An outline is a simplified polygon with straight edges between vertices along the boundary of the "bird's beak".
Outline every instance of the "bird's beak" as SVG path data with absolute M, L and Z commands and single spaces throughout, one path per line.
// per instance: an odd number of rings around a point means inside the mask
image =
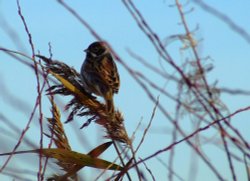
M 86 50 L 82 50 L 87 53 L 88 51 L 88 49 L 84 49 Z

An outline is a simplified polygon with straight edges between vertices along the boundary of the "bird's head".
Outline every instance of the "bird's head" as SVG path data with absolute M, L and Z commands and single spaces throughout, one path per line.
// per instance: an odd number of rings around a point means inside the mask
M 89 47 L 85 50 L 83 50 L 87 53 L 87 57 L 89 54 L 89 56 L 94 57 L 99 57 L 104 55 L 110 52 L 109 51 L 109 50 L 105 42 L 97 41 L 99 42 L 95 42 L 89 45 Z

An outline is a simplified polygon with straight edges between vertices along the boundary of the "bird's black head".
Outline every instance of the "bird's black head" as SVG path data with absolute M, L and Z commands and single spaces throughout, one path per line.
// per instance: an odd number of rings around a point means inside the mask
M 108 47 L 107 47 L 105 42 L 102 42 L 98 41 L 100 42 L 95 42 L 89 45 L 89 47 L 84 51 L 87 52 L 87 56 L 95 57 L 99 57 L 104 55 L 108 53 Z

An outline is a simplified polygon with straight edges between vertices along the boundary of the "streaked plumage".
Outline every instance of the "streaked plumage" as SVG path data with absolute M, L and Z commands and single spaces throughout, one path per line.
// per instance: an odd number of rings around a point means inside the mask
M 94 42 L 85 50 L 86 54 L 86 57 L 84 62 L 81 68 L 81 74 L 83 83 L 85 87 L 88 92 L 93 93 L 104 98 L 106 102 L 108 112 L 114 112 L 113 95 L 114 93 L 118 93 L 120 84 L 119 76 L 116 65 L 108 48 L 105 44 L 104 42 Z

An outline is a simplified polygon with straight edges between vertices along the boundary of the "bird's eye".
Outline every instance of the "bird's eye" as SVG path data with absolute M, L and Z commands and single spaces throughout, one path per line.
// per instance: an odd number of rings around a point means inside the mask
M 94 47 L 93 50 L 94 52 L 98 52 L 99 50 L 99 48 L 98 47 Z

